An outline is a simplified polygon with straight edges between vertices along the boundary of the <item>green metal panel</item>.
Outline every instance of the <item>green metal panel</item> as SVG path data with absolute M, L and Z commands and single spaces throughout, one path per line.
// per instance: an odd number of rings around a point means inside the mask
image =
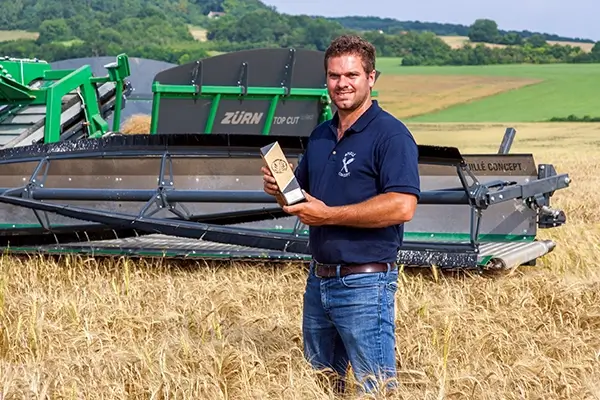
M 117 56 L 115 62 L 107 66 L 107 76 L 94 77 L 90 66 L 86 65 L 74 70 L 52 70 L 49 64 L 43 61 L 36 61 L 12 59 L 0 61 L 4 68 L 0 70 L 0 106 L 6 105 L 11 106 L 0 117 L 0 123 L 9 115 L 17 113 L 29 105 L 46 105 L 46 110 L 44 128 L 44 143 L 56 142 L 60 140 L 61 128 L 62 100 L 65 95 L 78 91 L 82 102 L 85 115 L 85 124 L 88 138 L 99 137 L 108 132 L 109 128 L 108 123 L 102 118 L 96 89 L 96 85 L 100 85 L 109 82 L 114 82 L 116 92 L 113 131 L 119 131 L 124 81 L 130 74 L 129 58 L 124 54 Z M 27 85 L 33 80 L 42 80 L 41 85 L 33 87 Z
M 230 100 L 235 99 L 244 100 L 271 101 L 267 114 L 266 122 L 262 130 L 262 134 L 266 135 L 270 134 L 274 116 L 280 101 L 319 101 L 323 106 L 318 123 L 331 119 L 333 115 L 330 99 L 326 88 L 292 88 L 288 89 L 281 87 L 249 87 L 245 88 L 240 86 L 204 86 L 200 87 L 195 85 L 171 85 L 154 82 L 152 86 L 153 98 L 150 133 L 154 135 L 157 131 L 161 99 L 188 99 L 192 100 L 207 99 L 211 100 L 210 112 L 205 125 L 205 133 L 211 134 L 219 106 L 222 100 Z M 372 96 L 377 98 L 378 92 L 373 91 Z
M 8 77 L 6 71 L 0 71 L 0 102 L 7 104 L 17 104 L 23 102 L 31 103 L 36 97 L 35 91 L 27 86 L 20 83 Z
M 46 89 L 48 93 L 47 104 L 48 114 L 46 118 L 45 131 L 45 142 L 57 142 L 60 138 L 60 126 L 61 106 L 62 98 L 67 94 L 73 90 L 79 88 L 85 105 L 85 110 L 88 123 L 88 135 L 91 137 L 97 137 L 108 131 L 108 124 L 99 118 L 100 111 L 95 94 L 95 90 L 90 80 L 92 76 L 91 66 L 87 65 L 79 68 L 71 72 L 65 74 L 66 71 L 48 71 L 45 76 L 45 79 L 54 79 L 58 78 L 55 83 Z
M 8 58 L 0 59 L 0 70 L 4 70 L 9 74 L 10 74 L 13 80 L 24 85 L 29 85 L 32 81 L 43 78 L 44 72 L 51 69 L 50 64 L 42 60 Z

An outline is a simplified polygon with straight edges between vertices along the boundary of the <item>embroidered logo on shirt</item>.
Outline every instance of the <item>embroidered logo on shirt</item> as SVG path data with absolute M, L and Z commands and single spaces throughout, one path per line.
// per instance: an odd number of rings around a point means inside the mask
M 344 178 L 349 176 L 350 175 L 350 171 L 348 167 L 355 159 L 355 153 L 350 151 L 345 153 L 343 158 L 342 161 L 343 165 L 341 170 L 338 173 L 339 176 L 344 177 Z

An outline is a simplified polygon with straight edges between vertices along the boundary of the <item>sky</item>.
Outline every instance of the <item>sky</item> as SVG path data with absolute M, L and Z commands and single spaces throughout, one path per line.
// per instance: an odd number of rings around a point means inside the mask
M 331 17 L 354 15 L 387 17 L 400 20 L 416 20 L 424 22 L 437 22 L 470 25 L 477 18 L 487 18 L 495 20 L 500 30 L 527 30 L 545 33 L 554 33 L 562 36 L 587 38 L 600 41 L 600 25 L 597 20 L 600 13 L 600 1 L 596 0 L 459 0 L 452 1 L 444 0 L 422 0 L 416 1 L 380 0 L 261 0 L 265 4 L 276 7 L 279 12 L 289 14 L 304 14 Z

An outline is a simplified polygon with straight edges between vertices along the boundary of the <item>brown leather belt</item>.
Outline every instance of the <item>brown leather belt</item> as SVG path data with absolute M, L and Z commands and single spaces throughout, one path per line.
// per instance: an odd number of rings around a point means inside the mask
M 388 264 L 384 263 L 365 263 L 367 264 L 351 265 L 344 264 L 340 266 L 339 276 L 343 276 L 360 273 L 371 273 L 388 272 Z M 323 264 L 314 262 L 314 274 L 318 277 L 324 278 L 337 277 L 337 264 Z M 392 270 L 396 268 L 395 263 L 389 265 L 389 270 Z

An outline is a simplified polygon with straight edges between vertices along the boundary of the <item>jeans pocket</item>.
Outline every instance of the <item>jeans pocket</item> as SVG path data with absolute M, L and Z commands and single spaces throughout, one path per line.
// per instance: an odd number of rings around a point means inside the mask
M 352 274 L 341 277 L 341 281 L 344 286 L 348 288 L 362 288 L 373 287 L 377 286 L 381 284 L 384 273 L 358 273 L 356 274 Z

